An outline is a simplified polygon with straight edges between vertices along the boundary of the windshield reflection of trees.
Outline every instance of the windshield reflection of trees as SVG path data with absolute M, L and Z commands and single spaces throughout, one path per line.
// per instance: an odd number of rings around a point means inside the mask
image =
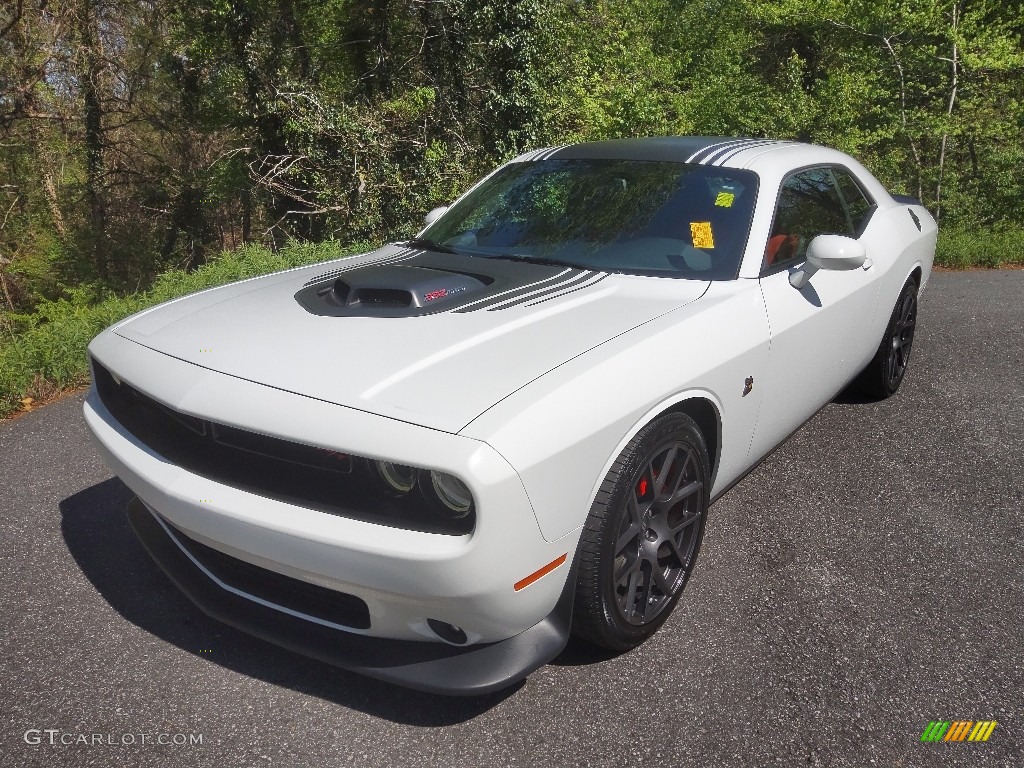
M 510 165 L 475 191 L 428 233 L 433 240 L 471 252 L 515 254 L 561 259 L 589 267 L 649 271 L 704 271 L 709 278 L 734 276 L 738 255 L 728 241 L 728 229 L 747 231 L 751 195 L 741 195 L 747 185 L 720 170 L 666 162 L 576 160 L 527 162 Z M 690 222 L 711 220 L 714 216 L 723 243 L 717 252 L 699 252 L 693 247 Z M 743 202 L 730 208 L 714 207 L 714 200 L 724 188 Z

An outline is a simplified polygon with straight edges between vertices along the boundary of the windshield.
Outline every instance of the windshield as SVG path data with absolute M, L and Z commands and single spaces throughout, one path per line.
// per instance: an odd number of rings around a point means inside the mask
M 553 160 L 511 163 L 495 173 L 422 233 L 422 238 L 444 249 L 476 256 L 560 263 L 595 270 L 711 280 L 735 279 L 749 230 L 757 183 L 756 175 L 748 171 L 671 162 L 589 160 Z

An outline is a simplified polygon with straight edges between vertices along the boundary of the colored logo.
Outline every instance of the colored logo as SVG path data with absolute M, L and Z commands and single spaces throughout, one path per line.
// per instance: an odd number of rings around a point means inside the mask
M 965 741 L 976 742 L 983 742 L 988 740 L 997 724 L 997 721 L 931 721 L 920 737 L 921 742 L 961 742 Z
M 460 287 L 444 288 L 429 292 L 423 295 L 424 301 L 428 302 L 448 296 L 452 294 L 462 292 L 466 290 L 465 285 Z
M 322 448 L 316 448 L 317 451 L 330 458 L 341 461 L 347 461 L 349 457 L 348 454 L 333 450 Z

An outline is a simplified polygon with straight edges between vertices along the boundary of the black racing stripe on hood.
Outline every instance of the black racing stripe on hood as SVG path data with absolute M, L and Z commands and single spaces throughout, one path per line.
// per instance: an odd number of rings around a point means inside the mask
M 500 293 L 458 311 L 464 312 L 468 311 L 504 309 L 508 307 L 524 303 L 539 294 L 547 291 L 559 289 L 591 273 L 575 269 L 563 270 L 563 273 L 557 273 L 550 278 L 523 286 L 515 290 Z
M 405 260 L 422 253 L 425 251 L 408 248 L 403 248 L 399 252 L 378 259 L 347 264 L 330 271 L 321 274 L 304 283 L 304 288 L 336 277 L 347 272 L 364 267 L 390 264 Z
M 590 271 L 579 272 L 542 289 L 518 296 L 515 300 L 488 307 L 488 311 L 501 311 L 512 307 L 531 304 L 536 300 L 552 294 L 579 286 L 594 278 L 597 273 Z
M 429 251 L 411 251 L 350 265 L 324 273 L 305 284 L 295 295 L 296 301 L 310 313 L 323 316 L 396 318 L 424 316 L 446 312 L 472 312 L 499 304 L 520 304 L 542 291 L 562 289 L 581 276 L 594 273 L 579 269 Z M 386 296 L 403 295 L 406 301 L 389 303 Z M 386 297 L 382 300 L 369 299 L 370 294 Z
M 599 273 L 596 277 L 589 279 L 576 287 L 550 294 L 538 300 L 526 302 L 525 306 L 535 306 L 542 303 L 559 298 L 566 295 L 587 289 L 593 286 L 609 277 L 610 273 Z

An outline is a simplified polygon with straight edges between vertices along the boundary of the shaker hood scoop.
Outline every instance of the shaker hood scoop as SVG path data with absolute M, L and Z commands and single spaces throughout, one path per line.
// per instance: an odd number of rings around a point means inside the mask
M 710 284 L 703 281 L 643 278 L 577 269 L 416 252 L 392 247 L 344 261 L 333 271 L 323 264 L 234 284 L 165 304 L 120 324 L 115 333 L 152 349 L 219 372 L 310 397 L 454 433 L 504 397 L 570 359 L 645 322 L 699 298 Z

